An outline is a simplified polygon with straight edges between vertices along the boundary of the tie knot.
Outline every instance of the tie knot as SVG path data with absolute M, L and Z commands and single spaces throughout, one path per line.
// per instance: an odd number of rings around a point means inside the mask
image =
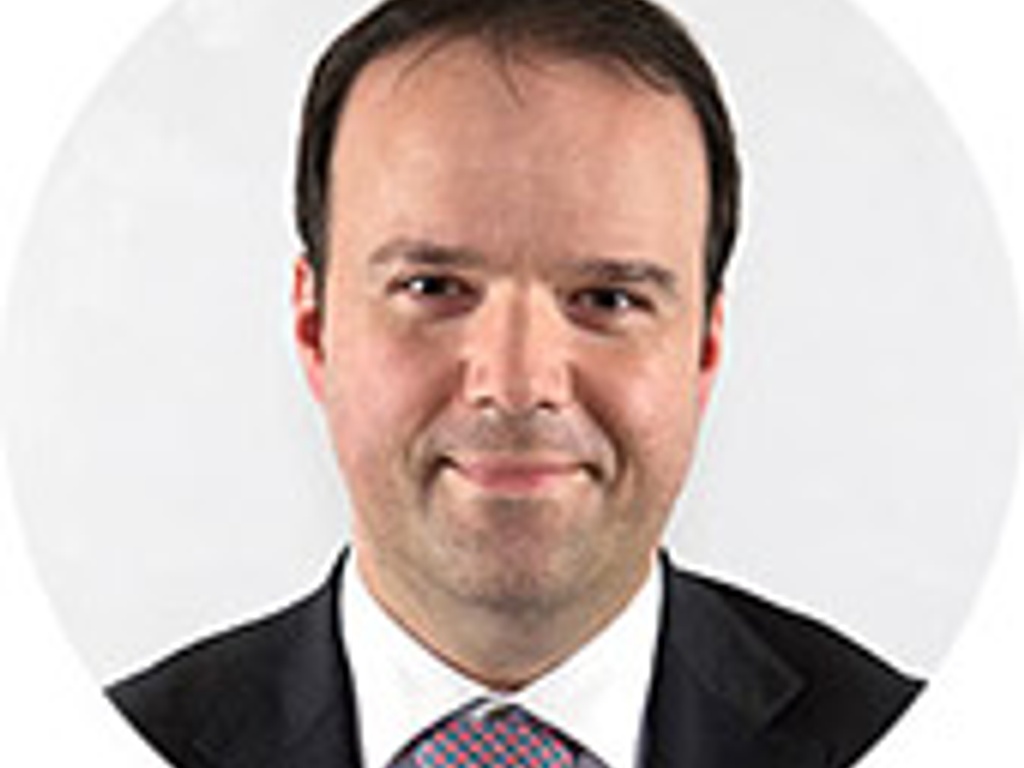
M 414 752 L 414 766 L 421 768 L 573 768 L 573 757 L 570 748 L 555 732 L 518 707 L 509 707 L 482 717 L 476 717 L 471 714 L 462 714 L 444 722 L 418 745 Z

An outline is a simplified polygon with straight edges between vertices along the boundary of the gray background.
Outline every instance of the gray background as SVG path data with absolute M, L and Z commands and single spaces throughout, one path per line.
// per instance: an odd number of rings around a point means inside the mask
M 301 16 L 284 0 L 219 0 L 177 4 L 110 76 L 60 153 L 30 234 L 12 299 L 10 453 L 13 478 L 37 560 L 61 616 L 92 669 L 104 679 L 119 674 L 195 637 L 295 597 L 319 580 L 347 530 L 340 483 L 290 348 L 287 297 L 289 263 L 298 246 L 290 230 L 290 161 L 300 91 L 313 56 L 338 27 L 366 3 L 304 2 Z M 956 138 L 911 73 L 860 17 L 836 0 L 702 0 L 679 7 L 722 70 L 739 122 L 749 178 L 746 224 L 730 286 L 727 359 L 693 478 L 670 536 L 679 557 L 829 619 L 913 670 L 931 670 L 959 625 L 990 552 L 1008 490 L 1016 450 L 1015 345 L 1009 277 L 982 193 Z

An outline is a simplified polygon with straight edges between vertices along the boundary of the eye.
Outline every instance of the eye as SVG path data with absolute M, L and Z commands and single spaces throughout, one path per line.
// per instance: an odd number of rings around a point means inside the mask
M 424 273 L 396 278 L 388 285 L 388 294 L 401 297 L 419 307 L 443 314 L 457 312 L 472 305 L 476 299 L 477 290 L 467 281 L 457 276 L 440 273 Z
M 654 308 L 652 302 L 646 297 L 633 291 L 613 286 L 600 286 L 583 289 L 570 294 L 567 302 L 571 313 L 581 318 L 607 322 L 623 319 L 635 313 L 651 313 Z
M 468 287 L 461 281 L 453 277 L 442 275 L 419 275 L 401 280 L 401 286 L 405 292 L 415 296 L 435 298 L 447 298 L 465 295 L 468 291 Z

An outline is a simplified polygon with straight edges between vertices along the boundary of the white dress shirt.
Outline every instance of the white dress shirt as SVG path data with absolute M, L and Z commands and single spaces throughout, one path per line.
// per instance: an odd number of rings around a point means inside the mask
M 479 699 L 483 708 L 516 704 L 576 740 L 608 768 L 636 768 L 644 711 L 652 674 L 663 588 L 654 565 L 640 591 L 604 631 L 543 677 L 513 694 L 491 691 L 443 662 L 396 623 L 371 595 L 353 561 L 344 567 L 341 597 L 345 647 L 352 671 L 365 768 L 386 768 L 410 741 L 436 722 Z

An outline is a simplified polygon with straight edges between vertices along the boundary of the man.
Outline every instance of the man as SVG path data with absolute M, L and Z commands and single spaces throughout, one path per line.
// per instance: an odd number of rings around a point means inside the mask
M 711 71 L 678 23 L 641 0 L 391 0 L 336 40 L 319 64 L 307 97 L 299 162 L 298 220 L 307 249 L 295 270 L 295 335 L 309 384 L 323 411 L 353 503 L 353 544 L 324 588 L 283 613 L 199 644 L 112 689 L 114 700 L 176 766 L 509 766 L 717 767 L 850 765 L 909 703 L 919 686 L 835 632 L 734 589 L 677 571 L 657 549 L 667 517 L 682 486 L 722 351 L 722 277 L 735 234 L 739 177 L 730 125 Z

